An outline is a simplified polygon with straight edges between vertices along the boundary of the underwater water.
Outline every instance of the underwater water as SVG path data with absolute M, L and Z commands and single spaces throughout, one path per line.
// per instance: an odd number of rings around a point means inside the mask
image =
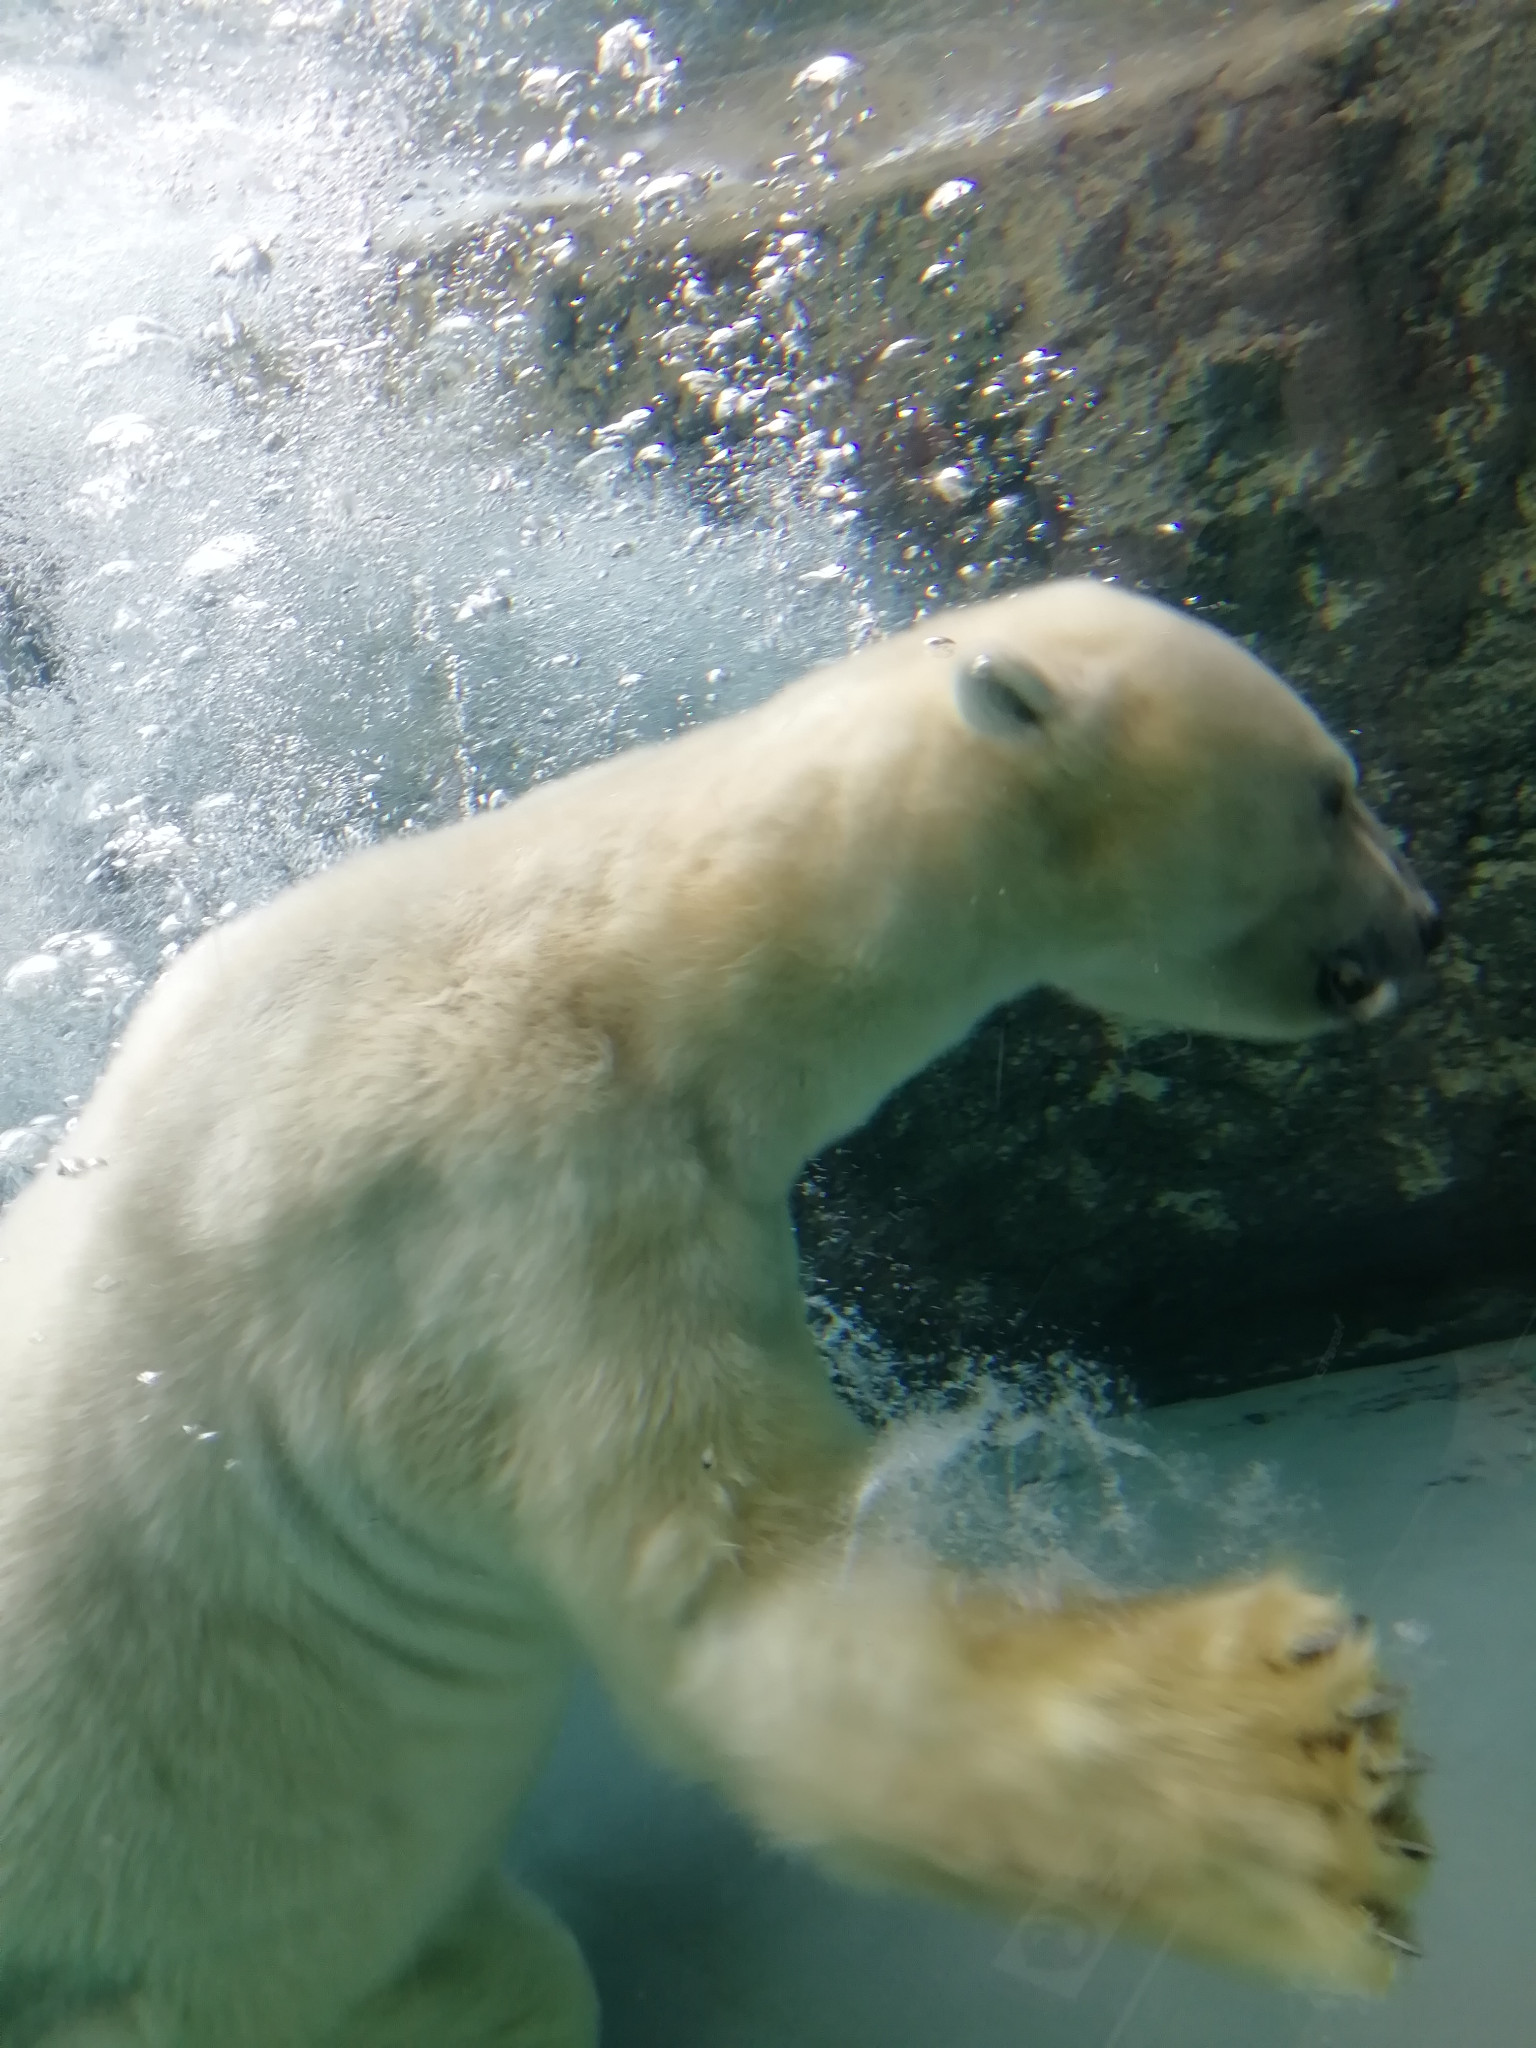
M 1105 567 L 1190 599 L 1321 677 L 1386 641 L 1396 597 L 1362 551 L 1402 549 L 1363 429 L 1304 545 L 1294 518 L 1252 526 L 1279 488 L 1256 452 L 1277 406 L 1246 330 L 1207 413 L 1167 415 L 1216 501 L 1185 592 L 1179 502 L 1108 554 L 1158 416 L 1151 400 L 1101 430 L 1110 403 L 1013 319 L 1005 279 L 980 315 L 957 294 L 989 150 L 1208 70 L 1232 33 L 1255 81 L 1368 8 L 1058 5 L 1029 9 L 698 4 L 630 18 L 617 8 L 102 0 L 12 5 L 0 15 L 0 1201 L 16 1193 L 65 1129 L 140 994 L 193 937 L 360 844 L 499 803 L 579 762 L 732 710 L 923 607 L 1061 568 Z M 585 1690 L 510 1854 L 577 1931 L 603 1993 L 608 2048 L 1040 2042 L 1065 2048 L 1505 2045 L 1525 2039 L 1536 1994 L 1536 1784 L 1526 1739 L 1536 1678 L 1536 1401 L 1518 1254 L 1394 1320 L 1380 1302 L 1314 1348 L 1241 1313 L 1240 1196 L 1196 1177 L 1145 1200 L 1147 1228 L 1181 1226 L 1237 1277 L 1210 1341 L 1240 1390 L 1123 1413 L 1085 1330 L 932 1356 L 829 1306 L 828 1360 L 851 1399 L 898 1431 L 870 1516 L 965 1558 L 1026 1560 L 1054 1583 L 1150 1586 L 1284 1560 L 1370 1607 L 1436 1769 L 1423 1802 L 1441 1861 L 1418 1918 L 1427 1955 L 1380 2006 L 1286 1993 L 1042 1920 L 1015 1927 L 840 1889 L 756 1845 L 717 1805 L 645 1764 Z M 1512 665 L 1488 747 L 1488 796 L 1455 813 L 1490 904 L 1528 901 L 1536 769 L 1520 762 L 1525 615 L 1534 475 L 1509 396 L 1488 367 L 1434 399 L 1447 584 L 1481 490 L 1478 642 Z M 1444 1098 L 1476 1105 L 1491 1178 L 1442 1236 L 1524 1245 L 1517 1186 L 1531 1066 L 1508 973 L 1496 1071 L 1465 1053 Z M 891 294 L 866 346 L 842 336 L 818 291 L 855 316 L 868 271 L 812 215 L 845 185 L 879 198 L 910 159 L 937 166 L 889 231 Z M 1450 1140 L 1417 1125 L 1388 1146 L 1404 1207 L 1459 1180 Z M 990 319 L 1010 367 L 946 412 L 929 385 Z M 1113 234 L 1073 260 L 1126 333 L 1148 318 Z M 1172 1114 L 1160 1059 L 1115 1046 L 1115 1115 Z M 1280 548 L 1323 651 L 1261 610 Z M 1111 465 L 1092 505 L 1038 459 L 1051 444 Z M 726 283 L 706 251 L 751 213 L 753 263 Z M 1269 1076 L 1327 1110 L 1328 1058 Z M 1288 286 L 1287 255 L 1252 221 L 1243 248 Z M 1394 1087 L 1432 1093 L 1417 1055 L 1385 1053 Z M 909 226 L 923 331 L 895 293 Z M 1114 1148 L 1084 1173 L 1085 1201 L 1110 1200 Z M 1495 362 L 1493 315 L 1456 359 Z

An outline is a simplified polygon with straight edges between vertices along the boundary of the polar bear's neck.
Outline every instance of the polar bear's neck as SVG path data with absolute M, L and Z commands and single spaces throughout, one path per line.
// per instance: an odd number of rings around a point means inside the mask
M 583 971 L 583 1008 L 607 1016 L 614 1043 L 655 1084 L 689 1097 L 745 1176 L 785 1184 L 814 1151 L 863 1121 L 886 1094 L 967 1032 L 992 1006 L 1038 979 L 1033 909 L 999 886 L 984 753 L 953 714 L 938 678 L 920 677 L 909 687 L 888 678 L 829 686 L 815 677 L 762 709 L 673 743 L 663 776 L 656 755 L 622 759 L 554 791 L 547 814 L 593 853 L 598 908 Z M 568 933 L 556 933 L 563 963 L 572 959 Z M 1012 872 L 1029 850 L 1010 845 Z M 1027 822 L 1011 826 L 1010 839 L 1027 838 Z

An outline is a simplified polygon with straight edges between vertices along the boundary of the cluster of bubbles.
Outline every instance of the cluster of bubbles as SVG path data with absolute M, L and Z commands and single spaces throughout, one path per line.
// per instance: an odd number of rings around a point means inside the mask
M 783 200 L 738 276 L 704 260 L 689 230 L 717 175 L 711 167 L 667 168 L 664 141 L 684 100 L 685 67 L 706 76 L 753 27 L 725 10 L 577 17 L 569 9 L 385 0 L 83 2 L 6 19 L 0 38 L 0 230 L 30 286 L 0 313 L 7 460 L 0 510 L 0 1160 L 8 1193 L 59 1105 L 88 1087 L 137 996 L 192 938 L 354 845 L 498 802 L 585 759 L 739 705 L 936 596 L 867 537 L 870 452 L 841 377 L 816 372 L 805 304 L 828 258 L 804 197 L 871 112 L 858 58 L 814 46 L 782 69 L 787 145 L 755 182 Z M 611 412 L 594 396 L 585 454 L 554 439 L 538 395 L 581 334 L 621 317 L 590 277 L 593 235 L 663 250 L 655 391 Z M 451 235 L 453 204 L 502 219 L 527 291 L 445 289 L 430 249 Z M 598 195 L 585 245 L 553 212 L 484 190 L 498 167 L 524 199 L 568 175 Z M 953 273 L 979 195 L 960 178 L 940 183 L 923 209 Z M 872 370 L 898 439 L 913 409 L 905 384 L 928 342 L 893 342 Z M 972 485 L 963 458 L 917 462 L 923 489 L 959 504 Z M 1004 492 L 973 512 L 995 532 L 1032 509 Z M 1057 373 L 1024 366 L 1017 402 Z
M 805 312 L 798 296 L 820 261 L 819 236 L 794 213 L 785 213 L 764 240 L 748 277 L 735 281 L 716 278 L 683 238 L 671 262 L 672 282 L 659 301 L 656 362 L 665 380 L 650 403 L 593 428 L 594 447 L 628 445 L 635 467 L 664 468 L 686 454 L 696 500 L 720 513 L 737 506 L 770 477 L 792 485 L 795 498 L 819 514 L 820 529 L 832 537 L 859 517 L 858 442 L 845 428 L 818 425 L 819 410 L 838 380 L 813 374 L 805 338 Z M 847 574 L 845 565 L 829 560 L 811 567 L 802 580 L 829 584 Z
M 1311 1505 L 1269 1465 L 1253 1460 L 1218 1477 L 1210 1459 L 1133 1410 L 1104 1372 L 1069 1349 L 1054 1349 L 1035 1362 L 969 1356 L 916 1361 L 894 1357 L 857 1313 L 820 1295 L 811 1297 L 812 1324 L 836 1386 L 863 1419 L 881 1428 L 880 1446 L 858 1498 L 849 1547 L 916 1544 L 924 1554 L 1009 1575 L 1033 1601 L 1156 1588 L 1199 1571 L 1213 1575 L 1263 1566 L 1282 1548 L 1302 1547 L 1310 1535 Z M 914 1393 L 914 1364 L 928 1368 L 916 1378 L 931 1391 Z
M 627 17 L 597 35 L 595 70 L 565 69 L 556 64 L 527 67 L 517 76 L 520 101 L 549 114 L 559 128 L 526 145 L 519 154 L 520 168 L 552 172 L 568 162 L 592 164 L 602 160 L 597 146 L 579 131 L 583 119 L 604 127 L 657 119 L 675 98 L 682 68 L 678 60 L 661 56 L 655 35 L 637 18 Z M 625 151 L 609 176 L 619 176 L 643 161 L 643 152 Z
M 126 3 L 82 9 L 67 30 L 49 13 L 0 41 L 0 228 L 30 284 L 0 311 L 7 480 L 0 494 L 0 1200 L 17 1189 L 96 1075 L 138 995 L 193 938 L 354 845 L 505 801 L 532 781 L 744 703 L 870 629 L 879 596 L 870 570 L 817 583 L 839 538 L 820 500 L 807 509 L 765 480 L 728 521 L 673 485 L 639 420 L 573 454 L 517 410 L 517 338 L 475 312 L 442 311 L 422 335 L 375 321 L 378 221 L 410 210 L 423 150 L 394 93 L 402 44 L 431 45 L 426 26 L 372 11 L 383 58 L 339 36 L 337 10 L 173 7 L 145 15 Z M 723 447 L 775 416 L 774 394 L 745 368 L 746 334 L 720 338 L 705 320 L 696 366 L 722 382 L 697 397 Z M 604 30 L 584 79 L 663 112 L 677 70 L 645 25 L 626 16 Z M 807 256 L 788 228 L 761 280 L 766 307 Z

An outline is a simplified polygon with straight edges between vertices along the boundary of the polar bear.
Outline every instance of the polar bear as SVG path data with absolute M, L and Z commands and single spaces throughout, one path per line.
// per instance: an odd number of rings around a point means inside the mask
M 593 1658 L 621 1707 L 667 1758 L 715 1786 L 767 1834 L 848 1872 L 1015 1910 L 1037 1901 L 1325 1986 L 1380 1988 L 1407 1942 L 1403 1911 L 1426 1852 L 1406 1794 L 1412 1767 L 1363 1622 L 1281 1574 L 1152 1598 L 1048 1604 L 1007 1583 L 846 1540 L 872 1441 L 835 1400 L 807 1329 L 785 1196 L 801 1164 L 1003 999 L 1042 982 L 1133 1020 L 1282 1041 L 1376 1015 L 1423 970 L 1436 911 L 1359 798 L 1348 757 L 1284 683 L 1218 631 L 1113 585 L 1060 582 L 918 623 L 720 723 L 581 771 L 492 815 L 371 850 L 202 939 L 148 997 L 63 1151 L 12 1207 L 0 1239 L 0 2035 L 15 2048 L 567 2048 L 595 2040 L 594 1995 L 571 1937 L 496 1873 L 508 1820 L 545 1754 L 574 1658 Z

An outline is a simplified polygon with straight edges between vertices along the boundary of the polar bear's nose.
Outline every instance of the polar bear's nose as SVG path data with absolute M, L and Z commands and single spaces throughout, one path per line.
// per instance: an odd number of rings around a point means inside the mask
M 1418 930 L 1421 947 L 1426 956 L 1438 949 L 1444 938 L 1444 924 L 1438 908 L 1432 904 L 1417 918 Z

